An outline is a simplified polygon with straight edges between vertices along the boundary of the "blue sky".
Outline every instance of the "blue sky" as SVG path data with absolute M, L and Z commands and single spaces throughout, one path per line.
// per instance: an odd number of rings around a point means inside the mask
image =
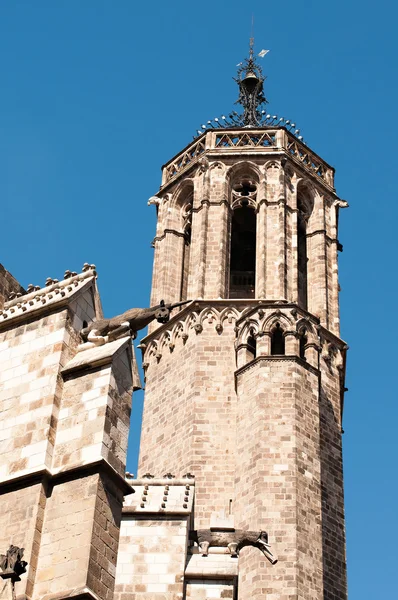
M 337 192 L 351 204 L 341 215 L 340 238 L 345 248 L 340 260 L 342 335 L 350 346 L 344 424 L 345 479 L 350 600 L 365 600 L 396 597 L 397 477 L 397 407 L 395 337 L 395 295 L 397 291 L 397 194 L 395 185 L 397 132 L 396 29 L 398 10 L 391 2 L 336 0 L 332 3 L 287 0 L 282 3 L 225 1 L 189 3 L 180 1 L 136 3 L 132 0 L 6 1 L 0 2 L 0 199 L 2 228 L 0 261 L 24 284 L 43 284 L 47 276 L 61 278 L 65 269 L 79 270 L 85 261 L 97 264 L 104 311 L 109 317 L 128 308 L 148 304 L 153 253 L 150 244 L 155 232 L 155 210 L 145 204 L 160 186 L 160 166 L 187 144 L 201 123 L 231 109 L 237 95 L 234 66 L 246 56 L 252 12 L 255 16 L 256 47 L 272 50 L 262 62 L 268 78 L 265 87 L 271 112 L 297 121 L 309 146 L 335 167 Z M 135 472 L 142 400 L 142 393 L 135 395 L 128 468 Z

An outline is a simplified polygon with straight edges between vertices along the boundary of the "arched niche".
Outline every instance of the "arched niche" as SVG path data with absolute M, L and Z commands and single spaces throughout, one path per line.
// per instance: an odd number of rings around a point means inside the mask
M 192 215 L 194 188 L 192 180 L 186 180 L 179 188 L 176 192 L 170 207 L 173 214 L 173 218 L 176 228 L 180 235 L 180 243 L 182 243 L 181 260 L 181 273 L 180 280 L 179 299 L 182 301 L 187 299 L 187 295 L 189 276 L 192 231 Z
M 277 321 L 271 328 L 270 332 L 271 334 L 271 355 L 285 355 L 285 334 L 284 330 L 279 321 Z
M 313 211 L 314 203 L 314 194 L 312 189 L 303 182 L 299 182 L 297 188 L 297 274 L 298 296 L 298 303 L 301 308 L 308 311 L 308 265 L 309 261 L 308 250 L 307 231 L 308 223 Z

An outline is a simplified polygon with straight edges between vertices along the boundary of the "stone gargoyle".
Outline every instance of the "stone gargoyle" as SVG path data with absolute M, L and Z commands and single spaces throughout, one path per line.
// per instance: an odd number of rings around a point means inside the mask
M 172 304 L 165 304 L 163 299 L 158 306 L 147 308 L 133 308 L 126 311 L 122 314 L 110 319 L 102 319 L 94 321 L 80 331 L 81 337 L 84 343 L 79 346 L 80 351 L 89 347 L 100 346 L 125 336 L 130 335 L 135 338 L 137 332 L 145 327 L 155 319 L 160 323 L 167 323 L 170 318 L 170 314 L 173 309 L 191 302 L 190 300 L 179 302 Z
M 24 553 L 24 548 L 20 548 L 11 544 L 5 555 L 0 554 L 0 568 L 3 573 L 11 573 L 19 577 L 19 575 L 23 574 L 26 570 L 27 562 L 22 560 Z
M 271 551 L 268 542 L 268 534 L 264 531 L 257 532 L 241 530 L 220 531 L 207 529 L 192 531 L 190 534 L 190 539 L 199 544 L 199 550 L 203 556 L 208 556 L 209 547 L 227 547 L 232 557 L 237 557 L 241 548 L 248 546 L 257 547 L 272 564 L 276 564 L 278 559 Z

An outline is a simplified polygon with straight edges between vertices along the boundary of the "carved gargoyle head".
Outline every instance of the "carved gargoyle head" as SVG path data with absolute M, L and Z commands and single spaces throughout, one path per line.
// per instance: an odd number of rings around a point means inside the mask
M 155 318 L 159 323 L 163 324 L 168 322 L 170 318 L 170 308 L 165 305 L 164 300 L 161 300 L 159 307 L 156 311 L 155 314 Z

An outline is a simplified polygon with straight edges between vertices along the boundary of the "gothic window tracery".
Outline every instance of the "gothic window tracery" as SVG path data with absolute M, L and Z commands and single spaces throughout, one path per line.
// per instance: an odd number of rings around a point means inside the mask
M 241 176 L 234 181 L 231 187 L 231 204 L 232 208 L 231 225 L 230 270 L 230 277 L 229 298 L 255 298 L 256 235 L 256 213 L 257 183 L 248 176 Z
M 232 192 L 232 208 L 235 209 L 239 207 L 246 206 L 250 206 L 256 209 L 256 204 L 257 188 L 256 184 L 251 180 L 247 178 L 242 178 L 237 182 L 233 185 Z
M 192 215 L 192 198 L 188 198 L 182 208 L 181 214 L 182 220 L 182 226 L 185 239 L 186 243 L 191 243 Z

